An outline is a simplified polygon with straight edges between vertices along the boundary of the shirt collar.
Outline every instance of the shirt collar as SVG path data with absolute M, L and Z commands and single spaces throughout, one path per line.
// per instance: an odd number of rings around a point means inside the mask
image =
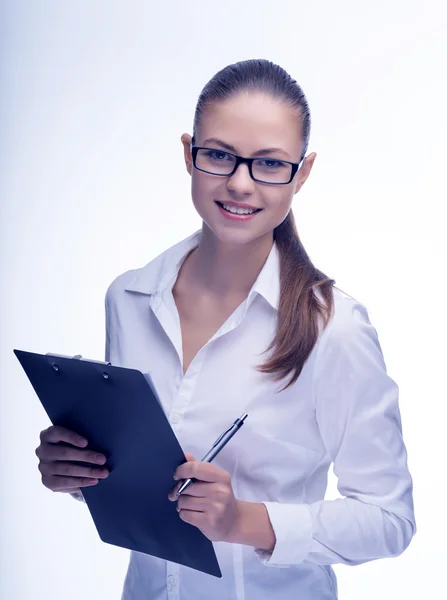
M 129 283 L 125 286 L 125 290 L 153 296 L 158 293 L 162 293 L 170 282 L 174 283 L 183 261 L 187 253 L 199 244 L 202 231 L 198 231 L 171 247 L 145 266 L 134 271 Z M 249 299 L 255 292 L 262 296 L 274 308 L 278 310 L 280 289 L 280 261 L 279 252 L 275 241 L 266 261 L 249 293 Z

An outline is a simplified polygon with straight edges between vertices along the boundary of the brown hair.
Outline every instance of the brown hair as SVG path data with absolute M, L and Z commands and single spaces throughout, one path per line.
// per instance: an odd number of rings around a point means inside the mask
M 286 389 L 298 379 L 305 363 L 317 341 L 319 333 L 319 319 L 323 318 L 323 329 L 327 324 L 333 312 L 333 295 L 332 290 L 335 280 L 331 279 L 315 268 L 304 248 L 299 237 L 292 211 L 273 232 L 273 237 L 277 245 L 280 257 L 280 294 L 276 334 L 269 346 L 263 353 L 273 350 L 272 355 L 264 364 L 257 367 L 258 371 L 274 375 L 274 382 L 291 375 L 289 383 L 282 389 Z M 209 104 L 226 99 L 242 91 L 254 91 L 267 92 L 273 97 L 286 102 L 296 110 L 302 124 L 303 150 L 300 161 L 304 158 L 308 147 L 310 132 L 310 112 L 307 100 L 302 90 L 295 80 L 281 67 L 265 59 L 253 59 L 232 64 L 219 71 L 205 86 L 199 97 L 194 116 L 193 143 L 202 112 Z M 325 303 L 320 302 L 314 292 L 319 287 Z

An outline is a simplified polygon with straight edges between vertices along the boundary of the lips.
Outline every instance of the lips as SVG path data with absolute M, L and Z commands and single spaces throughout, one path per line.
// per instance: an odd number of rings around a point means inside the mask
M 230 221 L 242 223 L 250 221 L 256 218 L 257 214 L 259 215 L 260 209 L 256 209 L 252 212 L 246 213 L 236 211 L 232 211 L 224 208 L 221 203 L 216 201 L 219 211 L 222 217 Z
M 246 204 L 242 204 L 231 202 L 225 202 L 225 203 L 218 201 L 214 201 L 223 208 L 224 204 L 235 208 L 241 208 L 246 209 L 253 210 L 256 212 L 258 212 L 262 210 L 261 208 L 257 208 L 253 206 Z

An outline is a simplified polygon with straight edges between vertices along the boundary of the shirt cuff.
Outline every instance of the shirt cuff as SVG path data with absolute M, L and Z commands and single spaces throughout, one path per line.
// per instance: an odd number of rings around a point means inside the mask
M 82 491 L 78 491 L 80 492 L 76 492 L 70 493 L 71 496 L 77 500 L 85 503 L 85 499 L 82 493 Z
M 267 566 L 283 567 L 287 567 L 301 563 L 306 557 L 311 549 L 313 538 L 312 515 L 308 504 L 287 504 L 272 502 L 263 502 L 267 510 L 276 538 L 276 543 L 273 551 L 269 551 L 261 549 L 255 549 L 255 553 L 263 564 Z

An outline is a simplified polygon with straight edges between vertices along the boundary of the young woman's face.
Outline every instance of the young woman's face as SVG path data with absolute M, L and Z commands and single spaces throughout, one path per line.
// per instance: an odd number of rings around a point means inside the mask
M 223 177 L 205 173 L 194 168 L 190 150 L 191 136 L 185 133 L 182 137 L 187 169 L 192 177 L 192 199 L 197 212 L 216 237 L 223 242 L 245 243 L 267 236 L 271 239 L 273 231 L 287 216 L 294 196 L 306 180 L 316 157 L 315 153 L 307 157 L 298 172 L 290 183 L 285 185 L 275 185 L 257 182 L 251 179 L 247 164 L 241 164 L 231 177 Z M 240 94 L 224 101 L 213 104 L 205 109 L 196 133 L 195 145 L 220 150 L 213 158 L 225 162 L 227 152 L 249 158 L 258 157 L 299 162 L 303 148 L 301 125 L 294 109 L 268 95 L 253 92 Z M 224 203 L 228 202 L 244 204 L 261 210 L 248 220 L 237 220 L 229 218 L 217 202 Z M 266 149 L 277 149 L 260 155 L 259 151 Z M 270 166 L 276 163 L 266 163 Z

